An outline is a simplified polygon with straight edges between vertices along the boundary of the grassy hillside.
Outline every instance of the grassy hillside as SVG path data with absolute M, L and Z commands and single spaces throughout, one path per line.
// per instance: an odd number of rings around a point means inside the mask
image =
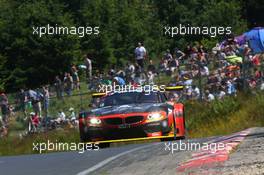
M 186 116 L 187 126 L 189 131 L 189 135 L 191 138 L 202 137 L 206 137 L 216 135 L 220 135 L 227 134 L 242 130 L 251 127 L 260 126 L 264 126 L 264 94 L 260 92 L 259 93 L 249 94 L 240 94 L 236 97 L 228 97 L 221 101 L 215 101 L 209 104 L 196 102 L 188 102 L 185 107 L 186 111 Z

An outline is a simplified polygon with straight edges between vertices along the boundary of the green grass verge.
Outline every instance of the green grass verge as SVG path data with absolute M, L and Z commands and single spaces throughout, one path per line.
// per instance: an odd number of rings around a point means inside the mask
M 259 92 L 255 94 L 240 94 L 236 97 L 228 97 L 221 101 L 216 101 L 209 103 L 189 102 L 185 104 L 186 114 L 186 123 L 188 130 L 190 138 L 206 137 L 211 136 L 228 134 L 252 127 L 259 127 L 264 126 L 264 94 Z
M 40 153 L 36 150 L 33 150 L 34 147 L 33 144 L 40 143 L 47 143 L 48 140 L 53 143 L 78 143 L 79 141 L 79 134 L 77 130 L 75 129 L 66 129 L 62 130 L 54 131 L 46 133 L 41 133 L 28 136 L 22 139 L 20 139 L 16 137 L 11 137 L 5 138 L 0 141 L 0 156 L 25 154 L 29 154 Z M 47 153 L 47 151 L 46 151 L 42 153 Z
M 228 134 L 242 130 L 247 128 L 254 127 L 264 126 L 264 93 L 259 92 L 254 94 L 240 94 L 236 97 L 227 97 L 221 101 L 215 101 L 211 103 L 202 103 L 194 101 L 185 102 L 186 120 L 186 124 L 188 131 L 188 137 L 192 138 L 207 137 L 211 136 Z M 33 148 L 33 143 L 47 142 L 48 139 L 52 142 L 79 143 L 79 134 L 77 130 L 73 129 L 67 129 L 63 131 L 51 131 L 47 133 L 43 133 L 30 136 L 28 136 L 24 139 L 20 139 L 15 136 L 12 136 L 5 139 L 0 140 L 0 155 L 8 155 L 27 154 L 38 153 L 32 150 Z M 71 100 L 71 105 L 78 103 L 78 99 Z M 15 124 L 16 128 L 21 128 L 21 125 Z M 126 143 L 122 143 L 120 144 L 112 144 L 114 146 L 122 145 Z

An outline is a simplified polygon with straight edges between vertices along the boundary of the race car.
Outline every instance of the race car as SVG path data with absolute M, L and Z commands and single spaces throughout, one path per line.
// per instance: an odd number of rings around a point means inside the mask
M 87 111 L 82 111 L 79 115 L 79 122 L 80 138 L 82 142 L 99 142 L 120 140 L 135 138 L 159 138 L 162 140 L 181 138 L 185 138 L 185 129 L 184 108 L 184 104 L 168 100 L 166 93 L 158 91 L 149 93 L 141 92 L 131 92 L 115 93 L 104 95 L 104 93 L 100 93 L 94 94 L 94 97 L 101 97 L 97 108 Z M 167 90 L 175 90 L 175 88 L 169 88 L 168 86 Z

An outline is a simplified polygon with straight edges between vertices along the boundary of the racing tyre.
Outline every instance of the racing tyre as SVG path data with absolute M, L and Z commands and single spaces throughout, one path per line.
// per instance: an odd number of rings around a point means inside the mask
M 99 143 L 98 147 L 99 145 L 99 148 L 106 148 L 110 147 L 110 143 Z
M 80 130 L 80 141 L 84 143 L 91 141 L 90 140 L 90 139 L 86 133 L 84 131 Z

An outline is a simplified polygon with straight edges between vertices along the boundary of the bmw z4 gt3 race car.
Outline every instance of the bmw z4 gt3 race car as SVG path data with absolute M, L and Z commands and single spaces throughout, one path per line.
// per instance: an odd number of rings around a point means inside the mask
M 184 105 L 180 103 L 169 101 L 165 93 L 159 91 L 146 94 L 143 92 L 129 92 L 108 94 L 100 98 L 99 106 L 89 111 L 82 111 L 79 115 L 79 123 L 80 137 L 82 142 L 99 142 L 104 141 L 137 138 L 158 138 L 166 140 L 169 139 L 184 138 L 185 132 Z

